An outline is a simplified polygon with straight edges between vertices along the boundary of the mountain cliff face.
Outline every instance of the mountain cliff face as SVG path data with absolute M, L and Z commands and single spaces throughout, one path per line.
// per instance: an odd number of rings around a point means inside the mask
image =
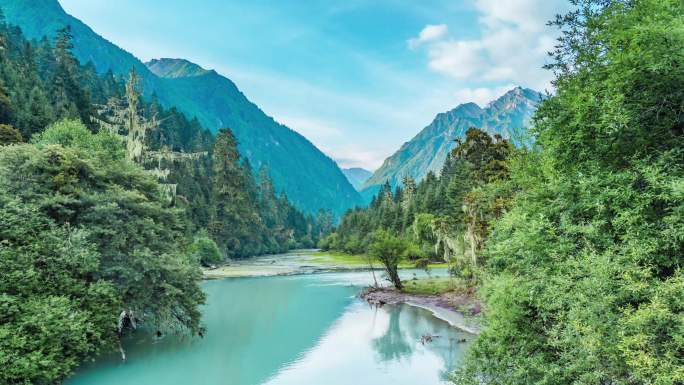
M 156 94 L 161 104 L 166 107 L 175 106 L 189 117 L 197 117 L 203 126 L 215 132 L 221 127 L 228 127 L 233 130 L 239 142 L 239 149 L 256 170 L 262 165 L 267 165 L 277 190 L 285 193 L 296 206 L 308 212 L 313 212 L 320 208 L 328 209 L 338 214 L 362 202 L 359 194 L 348 181 L 335 162 L 320 151 L 304 137 L 268 116 L 242 94 L 233 82 L 217 73 L 182 59 L 167 59 L 153 60 L 146 65 L 129 53 L 98 35 L 88 26 L 65 12 L 56 0 L 0 0 L 0 6 L 10 24 L 18 25 L 29 38 L 41 39 L 44 35 L 53 38 L 57 30 L 67 25 L 71 26 L 74 45 L 74 53 L 82 63 L 92 62 L 100 73 L 111 69 L 115 74 L 124 75 L 134 66 L 140 77 L 144 96 Z
M 358 190 L 364 182 L 372 176 L 372 172 L 362 168 L 347 168 L 342 170 L 343 174 L 344 174 L 352 185 Z
M 475 127 L 482 129 L 491 134 L 499 134 L 506 138 L 515 137 L 515 133 L 527 126 L 543 95 L 533 90 L 517 87 L 489 104 L 484 108 L 480 108 L 477 104 L 471 103 L 462 104 L 450 111 L 438 114 L 433 121 L 412 139 L 402 145 L 400 149 L 385 160 L 380 168 L 361 186 L 361 193 L 365 200 L 369 200 L 384 182 L 389 181 L 394 188 L 407 175 L 417 180 L 421 180 L 429 171 L 439 173 L 448 153 L 455 147 L 455 138 L 463 138 L 468 128 Z

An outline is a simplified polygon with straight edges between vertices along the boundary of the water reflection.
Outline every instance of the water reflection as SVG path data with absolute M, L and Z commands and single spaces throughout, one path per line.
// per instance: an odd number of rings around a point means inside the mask
M 238 279 L 207 282 L 204 287 L 209 299 L 202 313 L 208 331 L 204 339 L 192 339 L 170 336 L 157 340 L 138 335 L 126 343 L 130 361 L 121 364 L 117 354 L 100 358 L 94 364 L 85 366 L 67 383 L 71 385 L 118 385 L 125 383 L 140 385 L 162 384 L 167 385 L 261 385 L 290 385 L 407 384 L 435 385 L 444 383 L 444 374 L 450 372 L 460 360 L 466 346 L 453 342 L 467 335 L 450 327 L 424 310 L 406 306 L 386 306 L 378 310 L 353 297 L 359 290 L 358 283 L 369 278 L 360 273 Z M 423 345 L 419 339 L 423 334 L 440 335 L 433 342 Z
M 386 333 L 380 337 L 373 339 L 372 344 L 381 361 L 400 360 L 412 353 L 412 346 L 408 341 L 402 330 L 400 323 L 400 317 L 403 307 L 398 307 L 390 311 L 389 322 Z M 376 307 L 376 313 L 378 310 Z
M 384 307 L 383 310 L 389 313 L 388 327 L 385 333 L 372 341 L 373 348 L 381 361 L 400 361 L 417 354 L 425 354 L 430 353 L 441 359 L 440 379 L 446 380 L 449 374 L 455 370 L 462 357 L 463 353 L 472 337 L 466 333 L 461 332 L 454 329 L 444 322 L 435 319 L 425 310 L 405 305 L 390 307 Z M 431 342 L 422 342 L 422 336 L 432 336 Z

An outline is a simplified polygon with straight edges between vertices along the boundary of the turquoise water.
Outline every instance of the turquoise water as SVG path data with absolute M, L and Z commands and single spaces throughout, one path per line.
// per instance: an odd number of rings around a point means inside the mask
M 124 342 L 129 360 L 121 362 L 118 354 L 107 355 L 83 366 L 66 384 L 73 385 L 158 385 L 255 385 L 260 384 L 279 385 L 394 384 L 444 384 L 446 375 L 456 367 L 468 345 L 458 340 L 472 337 L 433 317 L 428 311 L 408 306 L 387 306 L 375 309 L 355 297 L 361 286 L 370 280 L 370 274 L 356 272 L 280 277 L 244 278 L 210 281 L 202 284 L 209 298 L 203 310 L 203 322 L 207 329 L 204 338 L 195 337 L 167 336 L 159 339 L 139 333 Z M 420 344 L 420 337 L 425 334 L 440 335 L 432 343 Z

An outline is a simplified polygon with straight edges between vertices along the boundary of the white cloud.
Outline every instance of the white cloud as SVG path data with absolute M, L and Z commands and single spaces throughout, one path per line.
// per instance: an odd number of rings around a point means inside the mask
M 426 25 L 421 31 L 418 36 L 418 37 L 410 39 L 407 41 L 409 48 L 414 49 L 425 43 L 436 41 L 442 38 L 447 35 L 448 31 L 448 26 L 445 24 L 441 24 L 437 25 Z
M 558 13 L 563 13 L 568 9 L 565 0 L 475 0 L 475 8 L 480 14 L 481 34 L 479 38 L 467 40 L 444 36 L 425 42 L 428 56 L 428 67 L 433 71 L 457 80 L 503 84 L 517 84 L 541 90 L 550 88 L 551 73 L 541 68 L 548 60 L 547 52 L 553 49 L 557 31 L 545 24 Z
M 333 149 L 323 148 L 324 152 L 331 154 L 331 157 L 338 163 L 339 167 L 344 168 L 360 167 L 368 170 L 373 171 L 380 167 L 387 155 L 396 150 L 396 147 L 392 147 L 382 148 L 381 151 L 374 149 L 362 149 L 357 146 L 343 146 Z
M 555 14 L 560 13 L 567 9 L 567 1 L 562 0 L 475 0 L 475 6 L 481 14 L 480 21 L 486 26 L 492 29 L 496 29 L 505 24 L 513 25 L 525 31 L 538 32 L 546 29 L 546 23 L 553 18 Z
M 477 41 L 453 41 L 438 42 L 431 45 L 428 50 L 429 60 L 429 67 L 436 72 L 444 74 L 457 79 L 464 79 L 475 75 L 481 68 L 487 64 L 482 55 L 483 46 L 481 42 Z

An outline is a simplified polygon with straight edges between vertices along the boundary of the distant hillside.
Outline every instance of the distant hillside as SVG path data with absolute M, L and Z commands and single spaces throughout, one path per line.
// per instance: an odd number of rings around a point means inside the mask
M 362 168 L 347 168 L 342 170 L 343 174 L 346 176 L 349 181 L 354 187 L 354 188 L 358 190 L 364 182 L 372 176 L 372 172 Z
M 198 76 L 204 75 L 211 72 L 185 59 L 172 59 L 164 58 L 162 59 L 153 59 L 145 64 L 153 73 L 160 77 L 169 78 L 174 78 Z
M 28 38 L 54 37 L 55 31 L 67 25 L 71 26 L 74 39 L 74 52 L 81 62 L 92 62 L 100 73 L 110 70 L 119 75 L 126 75 L 131 67 L 135 67 L 142 80 L 143 93 L 148 96 L 155 93 L 163 107 L 176 107 L 190 117 L 197 117 L 203 126 L 214 132 L 224 126 L 233 130 L 239 142 L 239 149 L 255 169 L 264 164 L 268 166 L 276 188 L 285 193 L 296 206 L 308 212 L 313 212 L 320 208 L 329 209 L 339 215 L 348 208 L 362 203 L 360 196 L 333 161 L 301 135 L 269 117 L 243 95 L 233 82 L 213 71 L 206 70 L 188 61 L 180 59 L 163 59 L 151 61 L 147 66 L 135 57 L 97 34 L 88 26 L 65 12 L 56 0 L 0 0 L 0 6 L 8 22 L 20 26 Z
M 462 138 L 469 127 L 477 127 L 491 134 L 498 134 L 508 138 L 518 130 L 523 129 L 527 126 L 543 95 L 533 90 L 516 87 L 483 108 L 474 103 L 468 103 L 460 105 L 450 111 L 438 114 L 433 121 L 412 139 L 402 145 L 400 149 L 385 160 L 380 168 L 361 186 L 361 194 L 367 202 L 385 181 L 389 181 L 393 187 L 400 183 L 404 176 L 408 175 L 419 181 L 430 171 L 439 172 L 449 152 L 455 145 L 455 138 Z

